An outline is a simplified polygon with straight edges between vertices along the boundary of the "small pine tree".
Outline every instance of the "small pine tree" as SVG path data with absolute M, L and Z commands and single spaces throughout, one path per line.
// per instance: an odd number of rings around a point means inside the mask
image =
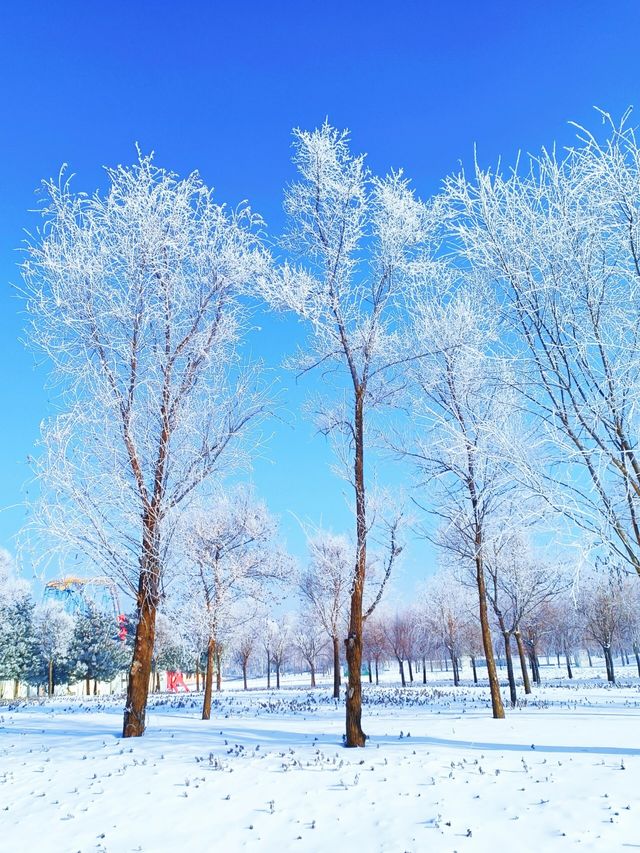
M 118 638 L 118 629 L 114 619 L 91 605 L 87 610 L 76 617 L 73 635 L 69 650 L 69 681 L 85 679 L 88 693 L 90 693 L 90 681 L 110 681 L 127 667 L 128 657 L 125 647 Z
M 22 591 L 14 600 L 6 602 L 0 606 L 0 680 L 14 680 L 14 694 L 17 698 L 19 682 L 28 680 L 29 673 L 33 671 L 38 654 L 37 644 L 33 634 L 33 618 L 35 605 L 29 594 Z

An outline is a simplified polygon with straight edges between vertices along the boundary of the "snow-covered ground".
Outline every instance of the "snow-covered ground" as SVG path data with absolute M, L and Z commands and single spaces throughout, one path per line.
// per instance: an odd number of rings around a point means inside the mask
M 328 684 L 314 690 L 290 684 L 280 691 L 226 689 L 215 698 L 212 721 L 199 720 L 199 696 L 153 697 L 144 739 L 121 740 L 121 697 L 0 705 L 0 849 L 63 853 L 98 851 L 281 851 L 480 851 L 508 848 L 520 851 L 615 850 L 640 849 L 640 691 L 637 680 L 627 676 L 618 687 L 608 687 L 593 677 L 572 683 L 556 680 L 536 690 L 532 699 L 497 722 L 490 718 L 487 690 L 467 685 L 454 690 L 440 674 L 426 687 L 365 686 L 364 728 L 371 737 L 365 750 L 347 750 L 342 747 L 343 707 L 331 699 Z

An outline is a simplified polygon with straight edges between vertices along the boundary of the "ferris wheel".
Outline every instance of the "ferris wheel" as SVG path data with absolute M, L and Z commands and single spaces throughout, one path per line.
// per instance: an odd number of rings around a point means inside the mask
M 124 640 L 126 636 L 125 614 L 121 613 L 116 584 L 111 578 L 103 576 L 84 578 L 73 576 L 63 578 L 50 581 L 44 587 L 44 599 L 59 602 L 67 613 L 74 615 L 87 612 L 92 608 L 96 608 L 113 617 L 119 639 Z

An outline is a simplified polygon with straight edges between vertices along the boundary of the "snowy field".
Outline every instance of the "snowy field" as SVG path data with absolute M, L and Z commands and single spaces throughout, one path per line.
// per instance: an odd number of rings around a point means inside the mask
M 145 738 L 125 741 L 120 738 L 122 697 L 4 704 L 0 709 L 0 850 L 64 853 L 99 851 L 289 851 L 487 851 L 503 847 L 520 851 L 615 850 L 640 849 L 640 691 L 637 678 L 623 677 L 619 686 L 607 688 L 599 678 L 548 682 L 503 721 L 491 720 L 487 691 L 468 684 L 455 689 L 441 676 L 426 687 L 365 686 L 364 727 L 370 737 L 366 750 L 347 750 L 342 747 L 343 707 L 334 703 L 327 684 L 313 690 L 291 683 L 278 692 L 255 687 L 246 693 L 229 685 L 215 699 L 211 722 L 200 721 L 198 695 L 153 697 Z

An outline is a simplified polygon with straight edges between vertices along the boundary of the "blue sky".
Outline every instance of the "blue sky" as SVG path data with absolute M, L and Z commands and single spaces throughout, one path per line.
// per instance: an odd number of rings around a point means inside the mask
M 23 2 L 4 3 L 0 20 L 0 72 L 3 118 L 0 140 L 0 397 L 2 404 L 0 464 L 0 545 L 13 550 L 13 538 L 25 519 L 20 504 L 40 420 L 47 414 L 46 372 L 20 342 L 24 318 L 11 285 L 20 283 L 17 266 L 23 230 L 36 227 L 34 191 L 41 178 L 56 174 L 65 161 L 76 174 L 75 189 L 92 190 L 104 184 L 101 166 L 133 161 L 135 143 L 155 152 L 158 163 L 182 174 L 199 168 L 206 182 L 216 187 L 219 200 L 234 204 L 245 198 L 264 216 L 274 237 L 282 230 L 282 186 L 292 178 L 290 128 L 318 126 L 327 115 L 334 126 L 351 128 L 353 149 L 367 152 L 374 171 L 402 166 L 422 196 L 435 192 L 441 178 L 471 158 L 475 142 L 483 163 L 552 143 L 567 144 L 574 135 L 568 120 L 596 125 L 595 104 L 617 115 L 640 101 L 640 4 L 634 1 L 488 2 L 305 2 L 78 2 Z M 300 553 L 302 537 L 293 515 L 338 529 L 348 524 L 340 483 L 330 474 L 330 449 L 296 413 L 314 380 L 296 388 L 292 377 L 283 375 L 287 417 L 274 426 L 274 438 L 253 472 L 257 488 L 281 518 L 292 549 Z M 294 323 L 267 321 L 252 345 L 275 368 L 302 332 Z M 434 563 L 431 549 L 413 542 L 404 581 L 406 588 Z

